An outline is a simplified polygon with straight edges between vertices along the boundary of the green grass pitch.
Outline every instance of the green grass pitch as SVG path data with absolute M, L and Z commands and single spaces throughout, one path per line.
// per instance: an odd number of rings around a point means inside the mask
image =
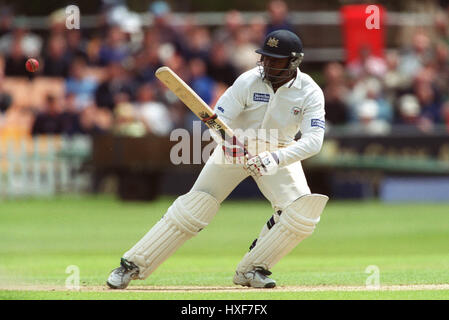
M 234 269 L 271 214 L 271 207 L 267 201 L 225 201 L 211 224 L 196 237 L 190 240 L 165 262 L 146 280 L 132 282 L 131 290 L 123 291 L 107 290 L 104 284 L 109 272 L 116 267 L 122 254 L 138 241 L 163 214 L 174 199 L 165 198 L 149 203 L 124 203 L 107 196 L 81 196 L 1 201 L 0 210 L 0 299 L 233 299 L 280 299 L 284 300 L 309 299 L 449 299 L 449 204 L 383 204 L 379 202 L 356 202 L 330 201 L 315 232 L 272 269 L 278 288 L 271 290 L 256 290 L 234 286 L 232 280 Z M 66 280 L 71 274 L 66 272 L 66 268 L 72 265 L 79 267 L 80 291 L 65 289 Z M 379 269 L 380 291 L 365 288 L 367 278 L 373 275 L 365 272 L 369 265 Z

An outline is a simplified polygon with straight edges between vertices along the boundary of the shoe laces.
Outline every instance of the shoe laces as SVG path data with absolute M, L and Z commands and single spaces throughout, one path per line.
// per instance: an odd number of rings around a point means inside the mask
M 266 277 L 272 274 L 273 273 L 268 270 L 261 267 L 256 267 L 255 270 L 256 271 L 258 272 L 265 277 Z
M 127 270 L 132 270 L 132 269 L 137 267 L 134 263 L 129 261 L 124 258 L 121 258 L 120 265 Z
M 137 274 L 139 272 L 139 268 L 133 263 L 123 258 L 121 258 L 120 265 L 121 266 L 118 270 L 119 275 L 122 276 L 126 273 L 130 271 L 136 271 L 132 273 L 134 274 L 135 273 Z

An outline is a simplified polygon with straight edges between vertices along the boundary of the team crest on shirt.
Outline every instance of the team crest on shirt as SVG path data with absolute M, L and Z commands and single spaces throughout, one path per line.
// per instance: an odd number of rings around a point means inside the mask
M 296 116 L 301 112 L 301 108 L 297 107 L 293 107 L 291 110 L 291 113 L 295 116 Z

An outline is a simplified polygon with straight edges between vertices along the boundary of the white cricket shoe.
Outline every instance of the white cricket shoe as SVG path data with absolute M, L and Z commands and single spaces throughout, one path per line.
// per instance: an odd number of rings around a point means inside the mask
M 253 270 L 245 273 L 236 271 L 233 279 L 233 284 L 257 288 L 273 288 L 276 286 L 276 282 L 266 276 L 271 275 L 270 271 L 261 268 L 257 268 Z
M 106 282 L 109 287 L 113 289 L 125 289 L 129 284 L 131 280 L 138 279 L 139 272 L 139 268 L 133 263 L 121 257 L 120 266 L 112 271 L 108 278 L 107 282 Z

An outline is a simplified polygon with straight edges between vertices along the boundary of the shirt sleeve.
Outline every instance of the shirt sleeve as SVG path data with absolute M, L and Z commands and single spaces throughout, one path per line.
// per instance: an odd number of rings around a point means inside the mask
M 293 144 L 275 152 L 279 159 L 279 165 L 283 166 L 291 164 L 298 161 L 304 160 L 318 153 L 321 149 L 324 137 L 325 125 L 324 96 L 322 90 L 318 87 L 306 100 L 303 114 L 303 118 L 300 125 L 301 138 Z
M 228 88 L 225 92 L 218 100 L 215 106 L 214 110 L 218 117 L 229 126 L 232 128 L 233 126 L 233 122 L 240 114 L 243 110 L 245 105 L 247 85 L 239 78 L 238 78 L 231 87 Z

